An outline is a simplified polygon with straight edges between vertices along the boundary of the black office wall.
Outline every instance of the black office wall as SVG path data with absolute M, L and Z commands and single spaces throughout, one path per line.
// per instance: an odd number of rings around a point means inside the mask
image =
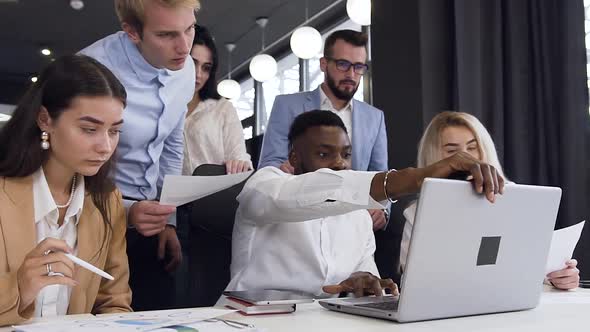
M 425 126 L 436 113 L 445 110 L 465 111 L 476 115 L 492 134 L 507 176 L 518 183 L 560 186 L 564 191 L 556 227 L 560 228 L 588 218 L 590 214 L 589 180 L 588 176 L 590 129 L 584 36 L 584 12 L 582 0 L 373 0 L 372 48 L 374 104 L 385 112 L 388 133 L 390 166 L 398 168 L 415 165 L 418 141 Z M 376 258 L 381 269 L 391 269 L 386 275 L 396 272 L 391 265 L 397 264 L 397 253 L 402 225 L 400 211 L 396 211 L 394 222 L 386 235 L 377 233 L 378 247 Z M 586 231 L 576 252 L 584 278 L 590 278 L 590 231 Z

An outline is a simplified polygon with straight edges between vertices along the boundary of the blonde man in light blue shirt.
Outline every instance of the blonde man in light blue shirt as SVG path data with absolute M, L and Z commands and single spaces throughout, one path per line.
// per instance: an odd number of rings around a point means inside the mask
M 198 0 L 115 0 L 115 7 L 123 30 L 99 40 L 80 52 L 98 60 L 112 71 L 127 89 L 128 103 L 124 113 L 125 122 L 117 152 L 115 180 L 123 195 L 127 211 L 129 228 L 127 233 L 128 251 L 131 273 L 130 284 L 133 291 L 133 306 L 135 310 L 149 310 L 169 308 L 173 305 L 173 280 L 170 272 L 174 271 L 182 259 L 180 244 L 175 230 L 176 218 L 174 207 L 162 205 L 157 202 L 164 175 L 181 175 L 183 152 L 183 130 L 185 114 L 194 89 L 195 79 L 194 65 L 189 55 L 194 36 L 195 14 L 200 5 Z

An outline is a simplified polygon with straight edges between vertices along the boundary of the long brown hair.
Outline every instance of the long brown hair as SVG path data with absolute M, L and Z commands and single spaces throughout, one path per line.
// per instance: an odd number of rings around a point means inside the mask
M 92 58 L 81 55 L 71 55 L 58 58 L 47 67 L 39 77 L 38 81 L 31 86 L 21 100 L 13 113 L 12 117 L 0 131 L 0 176 L 9 177 L 24 177 L 33 174 L 49 159 L 49 150 L 41 150 L 40 145 L 41 131 L 36 122 L 41 106 L 45 107 L 52 120 L 56 121 L 64 111 L 68 108 L 75 97 L 85 96 L 90 97 L 101 97 L 106 96 L 116 98 L 126 105 L 126 92 L 123 86 L 109 69 Z M 112 156 L 99 170 L 96 175 L 84 177 L 86 192 L 91 195 L 93 202 L 99 211 L 107 227 L 111 229 L 109 198 L 115 188 L 111 172 L 114 166 Z

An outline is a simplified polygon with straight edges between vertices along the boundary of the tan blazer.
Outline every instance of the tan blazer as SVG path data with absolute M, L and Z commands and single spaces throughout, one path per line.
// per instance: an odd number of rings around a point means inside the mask
M 119 190 L 110 196 L 110 215 L 113 232 L 104 223 L 100 213 L 93 203 L 90 195 L 86 195 L 77 230 L 78 235 L 77 248 L 79 257 L 114 276 L 115 280 L 110 281 L 76 265 L 75 278 L 79 283 L 72 291 L 67 314 L 93 313 L 93 314 L 131 311 L 131 291 L 128 284 L 129 270 L 126 249 L 126 217 Z M 34 315 L 34 303 L 22 312 L 18 312 L 20 298 L 16 274 L 26 255 L 37 245 L 36 230 L 34 220 L 33 183 L 32 176 L 21 178 L 0 178 L 0 326 L 22 322 Z M 104 246 L 99 253 L 106 231 L 108 235 Z

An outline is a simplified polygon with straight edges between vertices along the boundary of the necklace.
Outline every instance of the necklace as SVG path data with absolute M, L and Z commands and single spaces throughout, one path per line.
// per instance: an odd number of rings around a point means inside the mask
M 60 209 L 68 207 L 71 203 L 73 199 L 75 191 L 77 176 L 76 174 L 75 174 L 72 181 L 72 185 L 70 195 L 68 200 L 64 205 L 60 205 L 56 203 L 56 206 Z

